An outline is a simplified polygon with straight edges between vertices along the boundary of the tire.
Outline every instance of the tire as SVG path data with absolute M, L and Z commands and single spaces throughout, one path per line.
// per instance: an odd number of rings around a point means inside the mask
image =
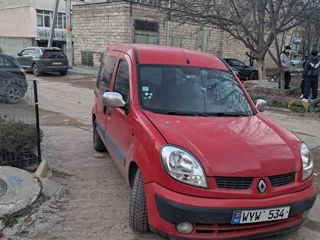
M 258 80 L 259 78 L 258 72 L 254 71 L 255 72 L 251 72 L 249 76 L 249 80 Z
M 94 122 L 93 129 L 93 146 L 96 151 L 101 152 L 105 152 L 106 150 L 106 148 L 102 140 L 101 139 L 97 129 L 96 122 Z
M 312 100 L 311 105 L 310 103 L 309 110 L 310 112 L 314 112 L 316 107 L 320 107 L 320 98 L 319 98 Z
M 69 70 L 64 70 L 66 71 L 62 71 L 59 73 L 63 76 L 67 75 L 68 71 Z
M 34 64 L 33 63 L 32 68 L 33 75 L 37 76 L 41 75 L 41 74 L 38 64 Z
M 15 104 L 20 102 L 22 97 L 22 92 L 20 87 L 16 84 L 12 84 L 10 85 L 9 85 L 5 92 L 4 96 L 5 98 L 5 102 L 11 104 Z
M 133 185 L 133 189 L 131 197 L 129 213 L 129 224 L 132 229 L 139 232 L 148 232 L 149 228 L 147 212 L 146 199 L 144 189 L 144 184 L 140 170 L 138 169 L 135 175 Z

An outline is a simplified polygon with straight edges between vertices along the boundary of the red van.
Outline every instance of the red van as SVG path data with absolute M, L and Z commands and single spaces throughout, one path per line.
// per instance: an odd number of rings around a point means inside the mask
M 256 106 L 251 100 L 238 78 L 224 61 L 212 55 L 184 49 L 149 45 L 120 44 L 108 47 L 101 58 L 101 65 L 95 91 L 95 102 L 92 113 L 94 148 L 98 151 L 107 150 L 125 178 L 133 189 L 129 213 L 130 226 L 135 230 L 143 232 L 150 230 L 175 239 L 222 239 L 229 238 L 267 236 L 294 230 L 300 227 L 309 210 L 313 206 L 316 196 L 313 180 L 313 163 L 307 146 L 293 134 L 258 112 L 265 107 L 263 100 L 257 100 Z

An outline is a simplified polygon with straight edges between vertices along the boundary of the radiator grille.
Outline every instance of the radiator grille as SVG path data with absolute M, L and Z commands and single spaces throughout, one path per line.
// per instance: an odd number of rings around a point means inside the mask
M 218 188 L 225 189 L 232 189 L 241 190 L 245 190 L 249 189 L 252 183 L 253 179 L 252 177 L 215 177 L 216 183 L 218 187 Z
M 278 175 L 274 176 L 270 176 L 269 178 L 270 184 L 271 182 L 272 187 L 278 187 L 290 184 L 294 182 L 295 180 L 295 173 L 290 173 L 288 174 Z

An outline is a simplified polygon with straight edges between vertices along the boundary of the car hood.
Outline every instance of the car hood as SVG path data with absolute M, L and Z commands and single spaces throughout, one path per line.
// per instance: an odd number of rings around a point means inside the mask
M 208 176 L 245 177 L 258 177 L 276 175 L 299 171 L 301 169 L 300 154 L 300 140 L 290 132 L 264 116 L 260 114 L 249 117 L 202 117 L 166 115 L 143 111 L 169 144 L 176 145 L 184 148 L 193 153 L 201 162 Z

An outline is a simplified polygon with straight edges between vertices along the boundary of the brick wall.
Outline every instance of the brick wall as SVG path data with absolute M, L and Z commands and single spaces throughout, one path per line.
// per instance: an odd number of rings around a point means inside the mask
M 73 23 L 75 59 L 75 64 L 81 64 L 81 51 L 89 51 L 94 53 L 94 65 L 98 67 L 99 54 L 104 51 L 108 45 L 118 43 L 132 43 L 134 39 L 134 19 L 154 21 L 158 23 L 159 27 L 158 37 L 160 45 L 167 45 L 168 24 L 166 18 L 168 17 L 156 7 L 148 6 L 140 4 L 124 2 L 116 2 L 112 3 L 92 4 L 73 7 Z M 209 28 L 208 52 L 223 57 L 233 57 L 243 61 L 249 64 L 249 58 L 245 55 L 248 51 L 242 43 L 233 39 L 221 30 L 214 28 Z M 172 42 L 172 38 L 182 38 L 182 48 L 195 49 L 196 45 L 197 34 L 202 28 L 198 25 L 187 23 L 182 24 L 177 22 L 171 21 L 169 35 L 169 46 Z M 273 64 L 270 60 L 267 64 Z

